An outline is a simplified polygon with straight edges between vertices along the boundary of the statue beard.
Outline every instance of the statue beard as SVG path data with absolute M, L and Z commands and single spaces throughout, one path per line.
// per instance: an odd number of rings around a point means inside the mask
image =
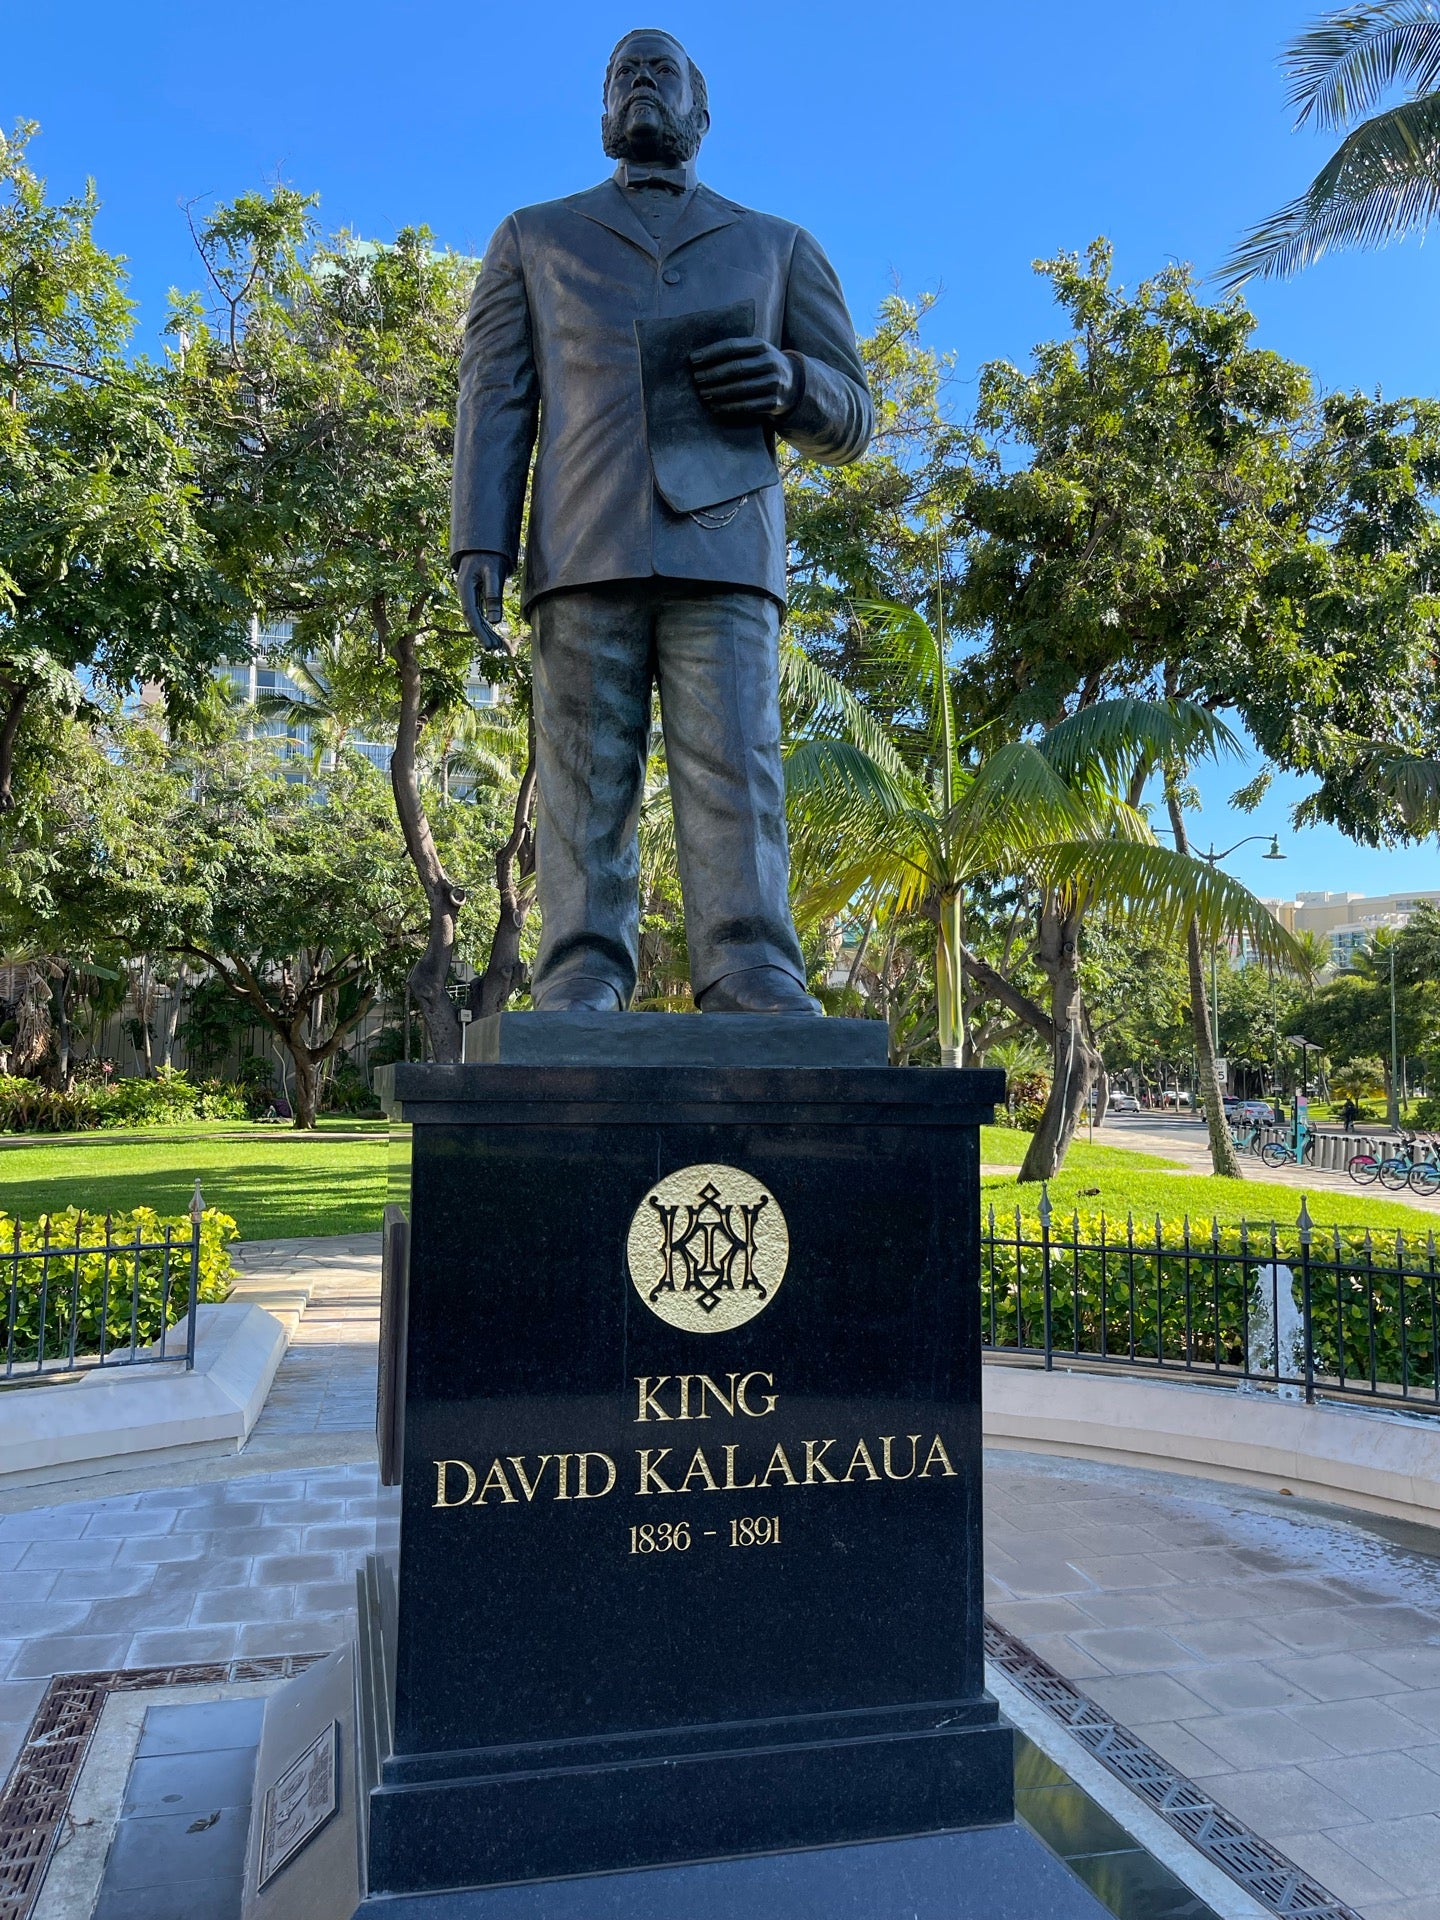
M 676 115 L 664 101 L 657 98 L 656 104 L 661 123 L 659 151 L 654 157 L 659 164 L 682 164 L 691 161 L 699 150 L 705 129 L 702 109 L 694 107 L 686 114 Z M 614 117 L 607 111 L 602 113 L 601 129 L 603 150 L 609 158 L 617 160 L 634 160 L 624 128 L 625 111 Z

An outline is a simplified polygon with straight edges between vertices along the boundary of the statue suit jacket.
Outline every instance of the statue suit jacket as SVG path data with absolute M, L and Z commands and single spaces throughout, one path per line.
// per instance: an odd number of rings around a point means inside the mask
M 810 459 L 843 464 L 865 451 L 874 416 L 850 318 L 835 273 L 813 237 L 791 223 L 740 207 L 699 184 L 664 241 L 652 240 L 613 178 L 586 192 L 517 211 L 501 225 L 489 245 L 469 310 L 462 357 L 453 494 L 452 552 L 495 551 L 516 563 L 531 450 L 536 452 L 524 581 L 525 604 L 552 590 L 660 575 L 760 589 L 786 602 L 786 548 L 782 491 L 778 482 L 752 491 L 739 509 L 700 516 L 672 511 L 657 490 L 650 457 L 635 324 L 753 300 L 757 334 L 799 357 L 803 395 L 774 430 Z

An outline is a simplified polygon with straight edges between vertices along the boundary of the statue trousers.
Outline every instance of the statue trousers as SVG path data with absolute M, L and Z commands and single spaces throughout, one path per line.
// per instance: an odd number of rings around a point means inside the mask
M 803 984 L 804 966 L 788 903 L 788 857 L 778 699 L 778 605 L 767 593 L 660 579 L 557 591 L 540 597 L 531 610 L 537 765 L 537 890 L 543 929 L 534 975 L 534 1001 L 580 976 L 608 982 L 628 1006 L 637 980 L 639 934 L 639 823 L 649 745 L 652 688 L 658 686 L 693 990 L 697 996 L 727 974 L 760 966 L 779 967 Z

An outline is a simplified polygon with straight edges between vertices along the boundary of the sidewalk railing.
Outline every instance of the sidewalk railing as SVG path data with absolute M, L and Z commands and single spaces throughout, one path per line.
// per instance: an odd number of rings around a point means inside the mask
M 1040 1358 L 1044 1366 L 1081 1364 L 1190 1374 L 1276 1390 L 1285 1399 L 1337 1394 L 1440 1412 L 1440 1317 L 1436 1317 L 1440 1264 L 1434 1234 L 1375 1233 L 1369 1228 L 1316 1227 L 1303 1200 L 1295 1225 L 1192 1226 L 1189 1220 L 1118 1226 L 1101 1215 L 1058 1215 L 1044 1189 L 1036 1212 L 998 1219 L 992 1205 L 982 1232 L 982 1342 L 988 1350 Z
M 198 1180 L 190 1208 L 190 1232 L 171 1224 L 147 1238 L 141 1225 L 117 1238 L 110 1218 L 67 1217 L 63 1234 L 54 1238 L 48 1215 L 32 1233 L 15 1220 L 0 1242 L 0 1282 L 4 1289 L 4 1381 L 98 1368 L 178 1362 L 193 1370 L 200 1277 L 204 1204 Z M 185 1317 L 183 1341 L 171 1342 L 172 1327 Z

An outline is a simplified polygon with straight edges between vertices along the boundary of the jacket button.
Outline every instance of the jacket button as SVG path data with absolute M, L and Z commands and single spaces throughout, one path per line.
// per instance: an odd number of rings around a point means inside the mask
M 683 276 L 679 270 L 671 268 L 664 271 L 661 276 L 664 283 L 670 286 L 676 286 L 681 284 Z

